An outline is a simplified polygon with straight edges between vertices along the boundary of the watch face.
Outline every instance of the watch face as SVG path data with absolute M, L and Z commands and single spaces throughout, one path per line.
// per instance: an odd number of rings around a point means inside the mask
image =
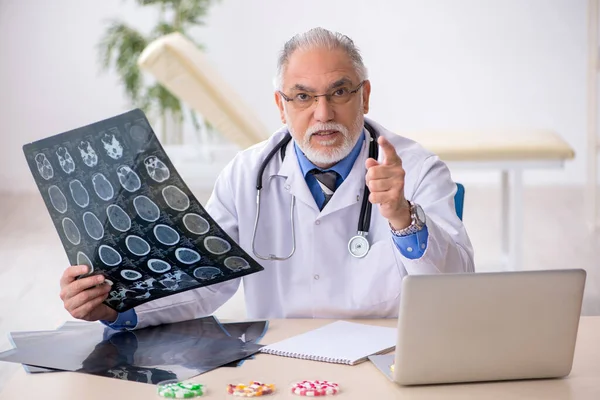
M 416 206 L 416 214 L 417 218 L 420 222 L 425 223 L 425 214 L 421 206 L 417 205 Z

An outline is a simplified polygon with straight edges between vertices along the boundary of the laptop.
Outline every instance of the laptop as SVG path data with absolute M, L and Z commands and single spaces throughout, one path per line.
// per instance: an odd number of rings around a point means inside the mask
M 410 275 L 404 278 L 400 303 L 396 348 L 393 353 L 368 357 L 376 367 L 393 381 L 402 385 L 414 385 L 565 377 L 571 372 L 582 303 L 586 274 L 584 269 L 552 270 L 422 275 Z

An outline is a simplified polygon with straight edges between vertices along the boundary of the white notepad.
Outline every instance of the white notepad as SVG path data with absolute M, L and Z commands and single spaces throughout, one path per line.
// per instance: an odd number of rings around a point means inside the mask
M 354 365 L 365 361 L 369 355 L 384 353 L 394 348 L 396 343 L 396 335 L 397 329 L 344 321 L 340 320 L 326 325 L 322 327 L 261 348 L 261 352 L 281 356 L 343 364 Z

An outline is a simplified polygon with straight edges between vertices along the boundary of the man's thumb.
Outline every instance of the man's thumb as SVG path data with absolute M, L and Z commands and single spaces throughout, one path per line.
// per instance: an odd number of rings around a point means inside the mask
M 380 164 L 377 161 L 372 158 L 368 158 L 365 163 L 366 168 L 368 169 L 375 166 L 377 166 Z

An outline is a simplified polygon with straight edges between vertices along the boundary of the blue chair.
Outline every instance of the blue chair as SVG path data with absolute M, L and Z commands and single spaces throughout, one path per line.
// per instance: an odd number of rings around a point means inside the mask
M 464 199 L 465 193 L 465 189 L 463 185 L 459 183 L 456 183 L 457 189 L 457 191 L 454 197 L 456 214 L 458 215 L 459 219 L 461 219 L 461 221 L 463 217 Z

